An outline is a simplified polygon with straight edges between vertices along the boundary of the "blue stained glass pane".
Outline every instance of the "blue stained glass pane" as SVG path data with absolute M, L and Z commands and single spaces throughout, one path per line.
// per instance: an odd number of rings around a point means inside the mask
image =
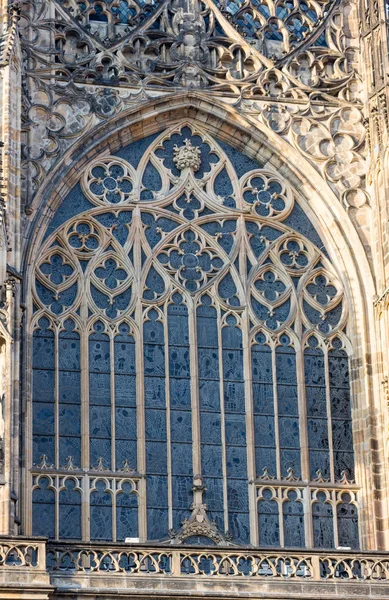
M 103 465 L 105 469 L 110 469 L 111 463 L 111 439 L 95 438 L 90 437 L 90 462 L 91 468 L 96 468 L 98 465 L 101 458 L 103 459 Z
M 310 450 L 309 454 L 310 464 L 310 476 L 311 480 L 317 477 L 317 471 L 321 470 L 323 477 L 328 479 L 330 476 L 330 462 L 328 449 L 327 451 L 322 451 Z
M 39 482 L 39 487 L 33 491 L 33 495 L 32 500 L 33 504 L 32 509 L 32 532 L 34 536 L 43 536 L 52 539 L 55 537 L 55 495 L 53 490 L 49 489 L 49 480 L 46 478 L 41 478 Z
M 235 478 L 243 478 L 247 481 L 247 460 L 246 449 L 245 447 L 227 446 L 226 449 L 226 454 L 227 476 Z
M 53 333 L 47 332 L 47 336 L 39 335 L 38 336 L 39 332 L 34 332 L 33 351 L 33 369 L 54 369 L 55 365 L 54 338 Z
M 64 404 L 68 403 L 73 404 L 81 404 L 81 375 L 79 371 L 60 371 L 58 375 L 59 381 L 59 401 Z M 53 387 L 51 391 L 53 392 Z
M 271 351 L 261 350 L 259 346 L 255 345 L 252 348 L 252 371 L 253 381 L 258 382 L 266 383 L 272 382 L 272 362 Z M 265 345 L 264 348 L 268 348 Z
M 112 497 L 110 493 L 105 490 L 105 483 L 99 480 L 96 484 L 96 491 L 91 492 L 90 501 L 90 533 L 92 541 L 112 541 Z
M 135 352 L 135 346 L 134 342 L 129 342 L 119 341 L 115 337 L 114 349 L 115 363 L 114 367 L 117 374 L 130 375 L 130 374 L 134 375 L 136 371 Z
M 111 381 L 109 373 L 96 373 L 90 372 L 89 385 L 89 398 L 90 404 L 101 405 L 111 405 Z
M 259 539 L 259 545 L 262 547 L 276 547 L 280 545 L 279 526 L 279 522 L 278 505 L 276 501 L 271 499 L 271 494 L 270 490 L 264 490 L 263 494 L 264 498 L 258 501 L 258 517 Z
M 278 411 L 279 415 L 292 416 L 298 416 L 298 390 L 297 386 L 293 385 L 277 385 Z
M 247 544 L 250 540 L 250 529 L 248 516 L 248 512 L 242 513 L 238 513 L 234 511 L 228 512 L 229 527 L 229 531 L 231 534 L 233 539 L 242 544 Z
M 54 405 L 49 405 L 48 403 L 34 402 L 33 409 L 33 430 L 35 435 L 39 434 L 44 435 L 55 434 Z
M 170 403 L 172 407 L 189 408 L 191 405 L 191 400 L 190 387 L 191 383 L 189 378 L 184 379 L 184 378 L 179 379 L 171 377 L 170 380 Z
M 320 548 L 334 548 L 333 523 L 333 513 L 331 505 L 329 503 L 325 503 L 325 493 L 319 492 L 317 496 L 318 500 L 312 506 L 313 527 L 314 535 L 314 546 Z
M 116 468 L 119 469 L 123 467 L 126 460 L 130 467 L 136 469 L 137 465 L 137 442 L 134 440 L 128 440 L 116 439 L 115 447 L 116 449 Z
M 246 446 L 246 430 L 245 415 L 228 414 L 228 412 L 225 417 L 225 434 L 226 444 Z
M 59 492 L 59 535 L 60 539 L 71 539 L 78 540 L 82 538 L 81 527 L 81 496 L 80 491 L 75 489 L 76 485 L 75 480 L 67 480 L 65 484 L 65 489 Z
M 144 367 L 146 375 L 164 376 L 165 369 L 164 346 L 160 346 L 155 344 L 145 344 L 144 349 Z
M 144 377 L 145 397 L 145 402 L 146 408 L 155 407 L 159 407 L 163 408 L 166 404 L 165 391 L 165 381 L 164 377 Z
M 90 408 L 90 434 L 92 437 L 105 438 L 111 438 L 111 411 L 110 407 L 100 406 L 95 406 L 91 405 Z
M 305 391 L 306 395 L 307 411 L 308 416 L 317 416 L 326 417 L 327 413 L 326 398 L 326 388 L 317 386 L 315 387 L 310 387 L 306 386 Z
M 147 409 L 146 413 L 146 417 L 145 430 L 146 440 L 164 441 L 167 439 L 166 424 L 166 410 Z
M 79 339 L 63 339 L 61 333 L 58 344 L 58 352 L 59 370 L 80 370 L 80 343 Z
M 212 518 L 214 518 L 214 514 L 220 512 L 223 516 L 223 480 L 220 478 L 206 477 L 204 480 L 206 487 L 204 498 L 208 508 L 208 510 L 212 512 Z
M 294 476 L 301 477 L 300 450 L 294 450 L 286 448 L 281 448 L 280 453 L 281 472 L 281 476 L 284 478 L 288 476 L 288 470 L 293 468 Z
M 147 441 L 146 446 L 146 468 L 148 473 L 155 474 L 163 474 L 167 473 L 167 447 L 166 443 L 162 442 L 154 442 Z
M 255 415 L 254 418 L 255 438 L 255 442 L 256 446 L 275 447 L 275 425 L 273 416 L 259 415 Z
M 50 403 L 54 403 L 55 378 L 55 374 L 54 370 L 40 370 L 34 369 L 33 376 L 33 400 L 40 401 Z
M 226 381 L 224 385 L 224 404 L 226 412 L 245 412 L 245 392 L 244 383 L 232 382 Z
M 217 378 L 219 369 L 218 362 L 219 364 L 218 350 L 214 349 L 199 347 L 198 352 L 198 359 L 199 377 L 202 379 L 213 379 Z
M 202 467 L 203 473 L 206 477 L 211 476 L 212 477 L 222 476 L 222 451 L 221 446 L 214 446 L 207 444 L 203 442 L 201 449 L 201 453 Z
M 169 526 L 168 523 L 168 500 L 167 491 L 168 485 L 166 476 L 147 476 L 147 517 L 148 539 L 158 539 L 167 538 Z
M 288 493 L 289 500 L 282 504 L 283 512 L 284 536 L 284 543 L 286 547 L 305 547 L 304 528 L 304 512 L 303 503 L 296 500 L 297 496 L 296 492 L 292 491 Z
M 129 375 L 123 375 L 115 373 L 115 400 L 116 406 L 135 407 L 136 405 L 136 380 L 135 376 Z
M 123 492 L 116 495 L 116 527 L 117 541 L 123 541 L 128 537 L 138 537 L 138 497 L 136 493 L 131 491 L 129 483 L 125 483 Z
M 41 459 L 42 455 L 46 455 L 48 464 L 54 464 L 55 460 L 55 455 L 54 450 L 55 446 L 54 437 L 46 434 L 44 435 L 33 435 L 33 464 L 38 465 L 41 463 Z
M 107 336 L 103 335 L 100 335 L 98 340 L 96 335 L 91 335 L 89 342 L 89 365 L 90 371 L 99 372 L 110 373 L 110 343 Z
M 279 429 L 280 443 L 281 447 L 286 448 L 299 448 L 299 422 L 297 418 L 279 417 Z
M 72 457 L 74 466 L 81 466 L 81 441 L 80 437 L 65 437 L 61 436 L 59 439 L 59 462 L 60 466 L 66 466 L 68 457 Z
M 172 471 L 174 475 L 187 475 L 192 473 L 192 444 L 173 443 L 171 444 L 172 458 Z
M 256 446 L 255 452 L 256 466 L 256 475 L 258 476 L 262 475 L 265 468 L 267 469 L 272 476 L 276 476 L 276 451 L 274 447 L 264 447 Z
M 59 431 L 60 435 L 72 435 L 76 436 L 81 433 L 81 409 L 80 405 L 68 404 L 60 404 L 59 409 Z
M 116 407 L 115 412 L 115 430 L 116 438 L 125 439 L 131 439 L 135 440 L 137 437 L 137 429 L 136 412 L 136 408 L 120 407 Z
M 175 475 L 172 479 L 172 485 L 173 507 L 176 509 L 181 509 L 180 513 L 182 516 L 182 509 L 187 510 L 190 506 L 193 500 L 193 493 L 192 489 L 193 485 L 193 476 L 183 476 L 175 477 Z
M 243 380 L 243 373 L 242 352 L 239 350 L 235 350 L 230 349 L 226 350 L 223 350 L 223 370 L 225 379 L 236 380 Z
M 220 413 L 201 412 L 200 417 L 200 421 L 201 435 L 202 439 L 210 444 L 221 444 L 221 418 Z
M 353 452 L 335 451 L 334 452 L 335 478 L 340 479 L 342 476 L 342 472 L 346 471 L 349 479 L 354 479 L 354 457 Z
M 220 410 L 220 394 L 219 381 L 205 380 L 203 379 L 199 381 L 199 385 L 200 407 L 202 411 L 216 411 Z M 201 351 L 199 348 L 199 355 Z
M 343 494 L 341 503 L 337 505 L 338 540 L 339 545 L 343 547 L 349 547 L 352 549 L 359 549 L 358 517 L 358 510 L 356 506 L 351 503 L 351 498 L 349 494 Z
M 192 417 L 191 412 L 187 411 L 177 410 L 171 410 L 170 414 L 171 428 L 171 440 L 174 442 L 192 442 Z

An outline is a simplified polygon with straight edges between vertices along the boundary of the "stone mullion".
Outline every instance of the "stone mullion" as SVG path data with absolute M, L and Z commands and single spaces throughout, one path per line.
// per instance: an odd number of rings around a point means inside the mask
M 244 367 L 246 426 L 247 473 L 249 482 L 254 482 L 256 478 L 255 441 L 253 389 L 252 366 L 250 336 L 250 328 L 248 308 L 246 307 L 242 314 L 242 332 Z M 249 484 L 248 488 L 249 506 L 250 541 L 254 546 L 258 546 L 259 542 L 258 535 L 258 523 L 257 500 L 256 488 L 254 484 Z M 247 287 L 247 267 L 246 263 L 247 259 L 247 250 L 246 245 L 241 244 L 241 248 L 239 254 L 239 268 L 246 293 L 246 297 L 250 297 Z M 245 222 L 243 217 L 241 217 L 239 223 L 243 237 L 245 230 Z
M 199 387 L 198 367 L 197 344 L 196 317 L 196 310 L 193 300 L 188 303 L 188 323 L 190 346 L 190 384 L 191 398 L 192 420 L 192 440 L 193 444 L 192 448 L 193 474 L 195 476 L 202 473 L 201 460 L 201 441 L 200 418 Z
M 134 282 L 133 289 L 138 298 L 135 310 L 135 321 L 140 325 L 135 337 L 136 363 L 136 395 L 137 435 L 137 469 L 140 474 L 145 475 L 139 481 L 138 511 L 139 537 L 141 542 L 147 541 L 147 513 L 146 496 L 147 492 L 146 487 L 146 458 L 145 435 L 145 412 L 144 389 L 144 366 L 143 343 L 143 310 L 141 300 L 141 294 L 139 293 L 142 270 L 142 264 L 140 232 L 142 229 L 139 208 L 135 207 L 133 214 L 133 224 L 136 234 L 134 240 L 133 250 L 134 272 Z
M 168 319 L 167 312 L 168 304 L 166 303 L 164 307 L 164 319 L 163 326 L 164 332 L 165 376 L 165 387 L 166 409 L 166 433 L 167 463 L 168 493 L 168 517 L 169 529 L 173 529 L 173 502 L 172 479 L 172 460 L 171 437 L 171 426 L 170 403 L 170 380 L 169 357 L 169 342 Z
M 54 360 L 55 374 L 54 407 L 55 429 L 55 458 L 54 460 L 55 468 L 58 469 L 62 466 L 59 463 L 59 445 L 60 433 L 59 410 L 59 343 L 60 327 L 56 325 L 54 336 Z
M 80 331 L 80 356 L 81 378 L 81 467 L 85 474 L 83 478 L 82 489 L 83 487 L 82 502 L 82 537 L 86 540 L 90 540 L 90 479 L 87 473 L 90 469 L 90 444 L 89 435 L 90 431 L 89 424 L 90 419 L 89 410 L 89 346 L 88 317 L 88 311 L 87 294 L 84 288 L 81 298 L 80 314 L 83 325 Z
M 227 471 L 226 443 L 225 420 L 224 391 L 224 369 L 223 360 L 222 323 L 220 306 L 217 306 L 218 336 L 218 354 L 219 370 L 220 384 L 219 388 L 220 394 L 220 415 L 222 458 L 223 488 L 224 527 L 226 532 L 229 530 L 228 505 Z
M 279 428 L 278 401 L 277 379 L 276 358 L 276 346 L 274 342 L 271 344 L 272 358 L 272 367 L 273 389 L 274 416 L 275 445 L 276 447 L 276 478 L 280 481 L 282 477 L 281 472 L 280 443 Z
M 332 422 L 331 399 L 330 389 L 329 366 L 329 360 L 328 349 L 326 346 L 323 350 L 325 366 L 325 374 L 326 396 L 327 419 L 328 433 L 329 452 L 330 464 L 330 478 L 331 482 L 335 483 L 334 453 L 333 446 Z
M 115 414 L 115 361 L 114 350 L 115 352 L 114 343 L 114 333 L 110 329 L 110 389 L 111 411 L 111 468 L 112 472 L 116 472 L 116 447 Z

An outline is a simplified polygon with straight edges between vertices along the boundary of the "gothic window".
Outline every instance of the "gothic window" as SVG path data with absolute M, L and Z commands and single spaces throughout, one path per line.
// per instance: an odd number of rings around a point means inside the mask
M 340 279 L 319 236 L 288 183 L 279 174 L 212 137 L 193 124 L 184 123 L 122 149 L 117 155 L 95 158 L 53 216 L 36 259 L 31 308 L 32 360 L 32 443 L 31 452 L 33 533 L 53 538 L 101 541 L 164 540 L 188 527 L 195 512 L 201 510 L 203 526 L 188 533 L 189 543 L 217 543 L 221 540 L 263 546 L 305 547 L 358 546 L 357 492 L 354 475 L 349 356 L 351 346 L 347 334 L 347 304 Z

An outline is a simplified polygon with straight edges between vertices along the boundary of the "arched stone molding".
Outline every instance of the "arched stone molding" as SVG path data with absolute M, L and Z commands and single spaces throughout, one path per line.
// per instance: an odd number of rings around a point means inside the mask
M 363 490 L 361 494 L 361 536 L 363 548 L 370 549 L 386 546 L 386 539 L 377 533 L 386 529 L 386 507 L 376 502 L 375 490 L 384 487 L 381 474 L 373 474 L 372 464 L 385 460 L 379 442 L 382 438 L 382 425 L 379 421 L 383 399 L 374 331 L 373 299 L 375 292 L 373 277 L 363 246 L 347 213 L 327 184 L 307 161 L 275 133 L 263 125 L 251 122 L 237 113 L 233 107 L 221 103 L 214 98 L 212 103 L 200 93 L 185 93 L 166 96 L 128 111 L 100 126 L 77 142 L 52 172 L 36 195 L 32 220 L 27 230 L 24 263 L 27 287 L 30 283 L 32 263 L 46 226 L 57 207 L 79 179 L 84 167 L 94 158 L 100 155 L 113 153 L 129 143 L 143 138 L 177 122 L 185 120 L 194 121 L 208 132 L 263 163 L 265 167 L 282 175 L 295 190 L 299 201 L 326 244 L 331 258 L 343 282 L 350 304 L 350 333 L 353 349 L 351 376 L 353 387 L 353 413 L 356 450 L 356 477 Z

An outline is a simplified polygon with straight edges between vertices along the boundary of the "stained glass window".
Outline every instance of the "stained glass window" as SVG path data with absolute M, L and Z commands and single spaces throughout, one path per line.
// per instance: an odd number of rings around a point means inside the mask
M 357 491 L 354 474 L 347 310 L 342 284 L 319 235 L 287 182 L 277 173 L 185 122 L 123 149 L 115 156 L 97 158 L 88 165 L 79 182 L 53 216 L 36 261 L 36 277 L 32 290 L 32 421 L 33 533 L 59 539 L 88 539 L 97 541 L 166 540 L 191 519 L 194 510 L 203 510 L 205 525 L 230 543 L 293 547 L 358 546 Z M 214 543 L 206 530 L 190 537 L 191 543 Z

